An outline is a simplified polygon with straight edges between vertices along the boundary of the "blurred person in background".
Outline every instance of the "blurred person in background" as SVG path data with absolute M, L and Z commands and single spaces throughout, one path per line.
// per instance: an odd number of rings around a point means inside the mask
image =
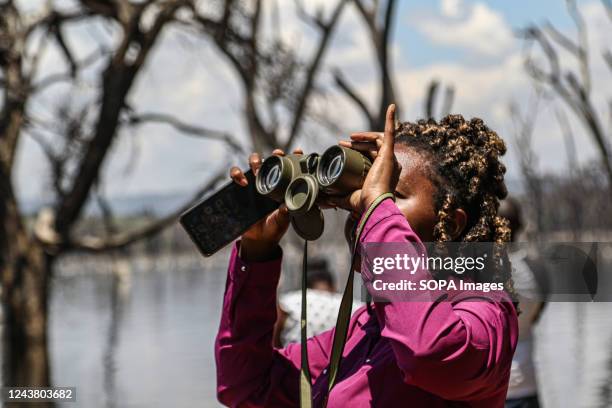
M 328 266 L 327 260 L 322 258 L 315 258 L 308 261 L 307 286 L 307 308 L 308 312 L 307 327 L 308 338 L 333 328 L 335 326 L 342 295 L 336 292 L 335 280 Z M 281 347 L 291 343 L 300 342 L 301 332 L 300 328 L 301 304 L 301 290 L 295 290 L 280 295 L 278 304 L 277 319 L 274 329 L 274 347 Z M 356 310 L 360 305 L 355 301 L 352 310 Z
M 540 406 L 538 400 L 538 390 L 533 355 L 533 327 L 536 323 L 542 311 L 544 304 L 540 299 L 541 289 L 538 280 L 544 273 L 539 273 L 540 263 L 528 255 L 524 248 L 512 248 L 509 257 L 513 268 L 512 275 L 514 282 L 514 287 L 518 294 L 520 313 L 518 317 L 519 325 L 519 338 L 512 362 L 509 386 L 505 408 L 536 408 Z M 512 197 L 508 197 L 501 202 L 498 214 L 509 220 L 511 232 L 511 242 L 516 242 L 516 238 L 523 228 L 523 220 L 521 207 L 518 201 Z

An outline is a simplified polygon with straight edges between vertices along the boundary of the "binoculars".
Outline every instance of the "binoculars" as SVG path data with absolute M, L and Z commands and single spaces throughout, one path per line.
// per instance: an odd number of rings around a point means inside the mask
M 307 240 L 315 240 L 320 237 L 324 229 L 324 219 L 319 204 L 324 196 L 343 196 L 362 187 L 366 175 L 371 166 L 371 161 L 358 151 L 340 146 L 331 146 L 320 156 L 316 153 L 304 155 L 271 156 L 265 159 L 256 177 L 255 185 L 259 194 L 266 196 L 278 202 L 284 202 L 291 216 L 291 223 L 298 235 Z

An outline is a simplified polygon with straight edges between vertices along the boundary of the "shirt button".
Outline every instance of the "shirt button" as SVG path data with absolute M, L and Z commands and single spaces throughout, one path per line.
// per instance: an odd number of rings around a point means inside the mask
M 244 271 L 242 272 L 246 271 L 247 267 L 246 269 L 246 265 L 245 267 L 244 265 L 240 267 L 241 271 Z

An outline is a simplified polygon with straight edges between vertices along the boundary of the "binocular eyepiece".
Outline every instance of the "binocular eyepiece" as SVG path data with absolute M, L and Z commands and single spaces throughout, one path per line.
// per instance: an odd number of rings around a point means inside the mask
M 322 234 L 324 227 L 323 215 L 318 205 L 318 199 L 323 195 L 345 195 L 361 187 L 371 166 L 371 161 L 366 157 L 357 151 L 340 146 L 332 146 L 319 155 L 315 153 L 307 155 L 270 156 L 263 163 L 256 177 L 256 188 L 259 193 L 280 202 L 285 203 L 291 215 L 291 222 L 298 235 L 307 240 L 316 240 Z

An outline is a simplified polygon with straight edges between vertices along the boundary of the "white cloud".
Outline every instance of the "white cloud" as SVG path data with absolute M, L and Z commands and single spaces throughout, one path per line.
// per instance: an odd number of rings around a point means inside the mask
M 441 0 L 441 10 L 443 15 L 450 18 L 455 18 L 461 16 L 461 11 L 464 5 L 462 0 Z
M 510 27 L 504 19 L 502 14 L 490 8 L 485 3 L 476 3 L 470 6 L 464 6 L 460 0 L 443 0 L 441 4 L 441 12 L 443 17 L 433 16 L 426 18 L 414 19 L 411 23 L 416 25 L 417 29 L 423 33 L 434 44 L 445 46 L 459 47 L 477 54 L 488 56 L 495 56 L 502 55 L 512 47 L 514 39 Z M 460 16 L 461 8 L 469 7 L 465 16 Z
M 460 59 L 433 62 L 423 66 L 405 68 L 396 72 L 395 81 L 402 108 L 401 120 L 415 120 L 423 116 L 426 85 L 435 78 L 445 85 L 452 85 L 455 89 L 454 113 L 462 113 L 466 118 L 479 117 L 506 139 L 509 148 L 505 159 L 510 179 L 520 179 L 517 153 L 514 144 L 512 121 L 509 114 L 509 103 L 514 100 L 518 102 L 523 112 L 527 109 L 525 102 L 532 96 L 533 88 L 530 80 L 524 71 L 519 39 L 512 38 L 509 24 L 501 15 L 481 4 L 476 4 L 466 11 L 466 17 L 461 19 L 436 17 L 420 20 L 433 28 L 434 20 L 440 24 L 436 27 L 439 40 L 477 52 L 493 52 L 492 44 L 496 44 L 495 62 L 477 64 L 473 62 L 486 60 L 479 56 L 468 61 Z M 574 114 L 558 98 L 542 104 L 536 124 L 533 140 L 533 147 L 538 156 L 540 171 L 559 172 L 566 170 L 567 163 L 564 142 L 555 114 L 556 109 L 564 109 L 569 115 L 577 146 L 581 146 L 577 157 L 583 164 L 598 157 L 588 133 Z M 605 49 L 611 32 L 600 2 L 593 1 L 580 6 L 590 30 L 589 37 L 591 51 Z M 609 71 L 598 52 L 593 51 L 591 68 L 593 79 L 593 98 L 601 110 L 602 118 L 606 117 L 607 98 L 610 93 Z M 369 101 L 376 101 L 379 87 L 373 75 L 372 80 L 359 83 L 358 92 Z M 442 2 L 442 13 L 446 16 L 454 13 L 455 4 L 449 0 Z M 560 52 L 563 63 L 572 68 L 571 57 Z M 395 61 L 406 61 L 406 56 L 400 56 Z M 494 38 L 485 44 L 485 38 Z M 574 36 L 570 29 L 567 35 Z M 437 27 L 445 27 L 444 31 Z

